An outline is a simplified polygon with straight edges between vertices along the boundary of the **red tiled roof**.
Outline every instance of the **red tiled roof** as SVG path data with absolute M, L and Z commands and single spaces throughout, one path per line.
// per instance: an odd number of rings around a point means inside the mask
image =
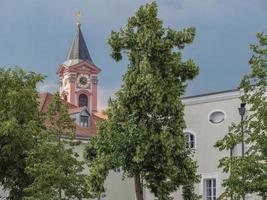
M 74 108 L 70 108 L 68 111 L 69 114 L 73 114 L 81 112 L 85 107 L 76 107 Z
M 47 93 L 39 93 L 39 110 L 42 112 L 46 112 L 48 107 L 48 106 L 52 100 L 53 98 L 53 94 L 49 93 L 45 92 Z M 74 105 L 67 102 L 67 105 L 69 109 L 78 108 L 78 107 Z
M 97 133 L 97 123 L 102 121 L 104 120 L 98 119 L 100 118 L 94 116 L 93 114 L 92 117 L 90 119 L 90 124 L 88 128 L 84 128 L 79 126 L 80 125 L 76 125 L 76 136 L 79 137 L 86 137 L 95 136 Z
M 51 93 L 40 93 L 39 96 L 39 110 L 42 112 L 46 112 L 49 104 L 52 100 L 53 96 Z
M 108 116 L 103 112 L 96 112 L 94 113 L 92 114 L 100 119 L 105 120 L 109 119 L 108 118 Z
M 108 119 L 107 118 L 107 116 L 102 112 L 94 112 L 96 113 L 92 113 L 92 117 L 90 119 L 90 126 L 87 128 L 83 128 L 78 125 L 76 125 L 76 136 L 79 137 L 85 137 L 83 138 L 94 136 L 97 134 L 97 128 L 96 126 L 97 122 Z M 39 110 L 42 112 L 46 112 L 48 108 L 48 107 L 51 102 L 53 98 L 53 94 L 49 93 L 40 93 L 39 96 Z M 74 105 L 67 102 L 67 103 L 69 110 L 69 114 L 72 114 L 81 112 L 85 107 L 78 107 Z

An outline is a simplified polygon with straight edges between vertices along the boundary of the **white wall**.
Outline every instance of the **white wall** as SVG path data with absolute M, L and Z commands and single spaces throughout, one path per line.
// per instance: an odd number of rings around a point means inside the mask
M 220 158 L 231 155 L 229 151 L 223 151 L 221 152 L 216 148 L 214 146 L 216 142 L 224 137 L 228 132 L 228 128 L 232 122 L 238 122 L 240 118 L 237 107 L 238 108 L 240 104 L 240 100 L 237 98 L 233 98 L 235 99 L 231 99 L 213 102 L 201 103 L 202 104 L 189 105 L 185 107 L 185 118 L 186 124 L 188 129 L 194 131 L 196 134 L 196 139 L 197 143 L 196 150 L 194 156 L 197 161 L 198 165 L 198 174 L 202 175 L 202 178 L 216 178 L 217 186 L 217 196 L 223 192 L 223 188 L 221 186 L 222 180 L 226 178 L 226 174 L 222 173 L 222 170 L 218 168 Z M 225 120 L 221 123 L 217 124 L 213 124 L 209 122 L 209 114 L 216 110 L 222 110 L 225 114 Z M 203 180 L 197 185 L 196 190 L 197 194 L 203 195 Z
M 106 181 L 105 180 L 105 185 L 104 185 L 106 192 L 105 191 L 106 196 L 105 198 L 101 198 L 101 200 L 135 200 L 134 187 L 133 179 L 128 179 L 122 180 L 122 173 L 116 172 L 111 171 Z M 75 148 L 75 151 L 80 155 L 80 159 L 82 159 L 82 156 L 84 148 L 86 144 L 86 142 L 85 142 Z M 85 173 L 89 174 L 89 170 L 87 167 L 85 170 Z
M 128 179 L 122 180 L 122 174 L 120 173 L 110 172 L 110 173 L 105 183 L 105 187 L 106 191 L 105 195 L 107 195 L 103 198 L 100 199 L 102 200 L 135 200 L 134 187 L 133 181 L 132 179 Z M 80 155 L 79 160 L 83 159 L 82 155 L 86 142 L 85 142 L 80 145 L 76 147 L 75 146 L 75 151 Z M 0 200 L 5 200 L 7 196 L 7 192 L 5 194 L 1 186 L 0 187 Z M 85 173 L 89 173 L 89 171 L 87 167 L 85 169 Z
M 240 116 L 238 110 L 240 103 L 239 97 L 241 92 L 237 90 L 232 91 L 196 96 L 183 99 L 183 102 L 185 106 L 185 119 L 187 127 L 185 131 L 194 133 L 196 137 L 196 149 L 193 157 L 197 160 L 198 168 L 197 173 L 202 176 L 200 183 L 196 184 L 195 191 L 198 195 L 203 195 L 204 190 L 203 181 L 204 178 L 216 178 L 216 194 L 217 198 L 223 191 L 221 186 L 222 182 L 228 175 L 222 172 L 222 169 L 218 169 L 219 161 L 222 157 L 231 155 L 229 151 L 223 151 L 221 152 L 216 148 L 214 146 L 216 142 L 224 137 L 228 132 L 228 128 L 232 122 L 240 122 Z M 214 111 L 221 111 L 225 113 L 225 119 L 222 123 L 216 124 L 209 123 L 209 115 Z M 174 200 L 182 200 L 181 191 L 178 191 L 173 194 Z M 153 195 L 146 190 L 146 200 L 154 200 Z M 235 148 L 236 155 L 240 155 L 241 151 L 240 145 Z

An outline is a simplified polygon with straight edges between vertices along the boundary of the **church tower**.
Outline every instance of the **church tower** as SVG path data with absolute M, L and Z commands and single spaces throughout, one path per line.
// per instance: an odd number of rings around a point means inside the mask
M 90 112 L 97 112 L 97 93 L 98 75 L 101 71 L 94 63 L 91 57 L 89 52 L 81 30 L 81 24 L 78 18 L 77 26 L 77 30 L 70 48 L 65 61 L 58 69 L 57 73 L 60 78 L 60 95 L 63 99 L 69 103 L 79 107 L 87 107 Z

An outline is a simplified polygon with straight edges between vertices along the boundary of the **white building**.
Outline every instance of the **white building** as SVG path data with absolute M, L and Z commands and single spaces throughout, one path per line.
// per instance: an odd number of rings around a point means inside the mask
M 199 195 L 201 195 L 203 200 L 214 200 L 220 196 L 224 190 L 222 183 L 225 178 L 227 178 L 227 174 L 223 173 L 221 168 L 218 168 L 219 162 L 220 159 L 226 156 L 230 156 L 230 151 L 220 151 L 216 148 L 214 146 L 216 142 L 224 137 L 228 132 L 228 128 L 232 122 L 238 123 L 241 119 L 238 109 L 240 106 L 241 102 L 239 98 L 241 96 L 241 92 L 239 89 L 231 90 L 187 97 L 183 98 L 182 100 L 185 106 L 185 119 L 187 128 L 184 133 L 188 135 L 188 141 L 193 151 L 193 155 L 197 162 L 198 168 L 197 172 L 201 177 L 201 181 L 196 185 L 195 192 Z M 241 144 L 236 146 L 233 152 L 233 156 L 241 156 Z M 173 194 L 175 200 L 182 200 L 181 192 L 178 191 L 177 193 Z M 153 196 L 147 191 L 145 195 L 145 200 L 154 200 Z M 246 195 L 246 199 L 257 199 L 254 195 Z

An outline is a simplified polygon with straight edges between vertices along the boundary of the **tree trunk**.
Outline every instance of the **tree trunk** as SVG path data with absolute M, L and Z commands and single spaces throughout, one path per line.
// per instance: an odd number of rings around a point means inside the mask
M 143 195 L 143 190 L 142 186 L 143 187 L 141 183 L 140 174 L 138 173 L 134 175 L 135 190 L 136 196 L 136 200 L 144 200 Z
M 62 195 L 61 186 L 58 190 L 59 198 L 61 200 L 62 200 Z

